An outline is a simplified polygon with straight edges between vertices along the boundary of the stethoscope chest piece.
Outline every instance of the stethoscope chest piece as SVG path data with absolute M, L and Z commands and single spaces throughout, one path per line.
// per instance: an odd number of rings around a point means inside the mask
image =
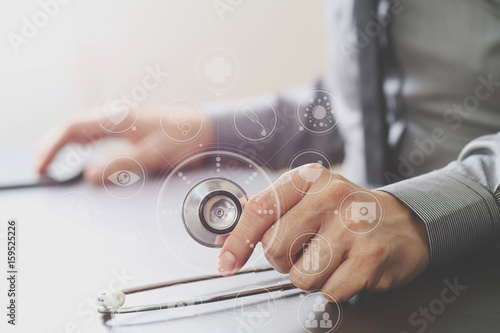
M 185 198 L 182 208 L 182 219 L 185 227 L 189 234 L 198 242 L 203 245 L 210 247 L 221 247 L 227 235 L 234 229 L 238 222 L 244 206 L 248 200 L 247 196 L 244 190 L 234 182 L 224 178 L 208 178 L 198 183 L 191 188 Z

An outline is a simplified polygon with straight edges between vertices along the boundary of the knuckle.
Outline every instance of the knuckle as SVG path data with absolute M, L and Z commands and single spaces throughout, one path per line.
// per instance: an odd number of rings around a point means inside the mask
M 388 274 L 384 274 L 378 282 L 375 288 L 373 289 L 376 291 L 385 291 L 389 290 L 392 286 L 393 285 L 393 281 L 392 277 Z
M 278 260 L 282 259 L 286 257 L 286 254 L 284 250 L 283 252 L 283 246 L 282 246 L 280 241 L 276 238 L 272 239 L 274 240 L 268 241 L 266 245 L 263 244 L 264 250 L 267 255 L 274 260 Z
M 264 255 L 268 261 L 278 273 L 285 274 L 289 273 L 291 266 L 287 261 L 283 260 L 275 260 L 275 258 L 269 257 L 267 253 L 264 252 Z
M 329 194 L 331 198 L 332 199 L 339 202 L 343 200 L 347 195 L 353 191 L 352 185 L 351 185 L 344 181 L 339 179 L 334 178 L 334 182 L 333 180 L 329 185 Z
M 298 288 L 305 291 L 310 291 L 314 290 L 316 286 L 313 277 L 308 276 L 295 269 L 291 269 L 289 275 L 290 281 Z
M 380 241 L 377 241 L 376 243 L 371 246 L 367 247 L 367 249 L 365 255 L 366 261 L 371 264 L 379 265 L 385 261 L 387 257 L 388 253 L 388 250 L 387 245 Z
M 271 200 L 269 199 L 269 195 L 265 193 L 261 193 L 254 195 L 248 202 L 245 206 L 245 209 L 249 209 L 253 214 L 255 216 L 259 217 L 273 209 L 273 205 L 271 204 Z
M 320 291 L 323 298 L 327 300 L 328 302 L 332 303 L 336 303 L 340 301 L 341 300 L 336 299 L 332 294 L 333 291 L 330 288 L 322 287 Z

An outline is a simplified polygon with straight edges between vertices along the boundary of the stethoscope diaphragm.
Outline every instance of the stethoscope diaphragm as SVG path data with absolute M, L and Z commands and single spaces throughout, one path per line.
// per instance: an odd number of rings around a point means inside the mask
M 203 180 L 192 187 L 187 194 L 183 203 L 182 210 L 182 219 L 185 227 L 191 237 L 201 244 L 210 247 L 222 247 L 226 237 L 236 226 L 243 210 L 243 207 L 248 200 L 246 193 L 242 188 L 232 181 L 224 178 L 215 177 Z

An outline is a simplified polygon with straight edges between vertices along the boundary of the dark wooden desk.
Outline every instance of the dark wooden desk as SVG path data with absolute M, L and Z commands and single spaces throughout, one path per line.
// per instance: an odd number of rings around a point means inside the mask
M 200 270 L 215 272 L 215 261 L 218 251 L 197 246 L 182 228 L 176 230 L 174 248 L 179 249 L 178 256 L 186 261 L 187 265 L 182 265 L 165 247 L 155 222 L 154 209 L 157 184 L 150 182 L 140 195 L 129 201 L 114 200 L 101 188 L 81 182 L 73 185 L 51 188 L 42 188 L 0 192 L 0 220 L 17 217 L 20 225 L 19 321 L 23 331 L 52 332 L 259 332 L 329 332 L 329 328 L 304 328 L 309 315 L 313 312 L 314 318 L 310 326 L 319 325 L 324 313 L 328 313 L 327 319 L 335 323 L 339 314 L 337 306 L 328 303 L 323 311 L 313 311 L 317 295 L 301 295 L 294 291 L 275 295 L 275 299 L 253 298 L 241 303 L 229 301 L 222 304 L 208 304 L 189 311 L 166 310 L 155 313 L 127 315 L 110 319 L 98 316 L 92 308 L 92 304 L 99 289 L 128 287 L 200 274 Z M 341 305 L 342 316 L 336 332 L 429 332 L 500 332 L 500 250 L 491 250 L 437 271 L 427 273 L 403 288 L 382 294 L 363 293 Z M 160 301 L 169 297 L 183 297 L 191 292 L 211 294 L 233 288 L 240 290 L 252 285 L 265 285 L 284 279 L 280 274 L 272 273 L 265 276 L 251 276 L 230 282 L 224 279 L 200 286 L 138 297 L 131 300 L 139 304 Z M 451 290 L 449 285 L 456 282 L 467 289 Z M 171 223 L 182 223 L 173 216 Z M 177 195 L 174 187 L 171 195 Z

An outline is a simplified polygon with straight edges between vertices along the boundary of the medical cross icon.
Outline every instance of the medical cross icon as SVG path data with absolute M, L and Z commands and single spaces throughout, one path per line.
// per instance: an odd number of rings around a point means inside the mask
M 226 62 L 225 56 L 215 56 L 211 58 L 211 63 L 205 63 L 205 75 L 211 76 L 212 83 L 225 83 L 226 78 L 232 74 L 232 65 Z

